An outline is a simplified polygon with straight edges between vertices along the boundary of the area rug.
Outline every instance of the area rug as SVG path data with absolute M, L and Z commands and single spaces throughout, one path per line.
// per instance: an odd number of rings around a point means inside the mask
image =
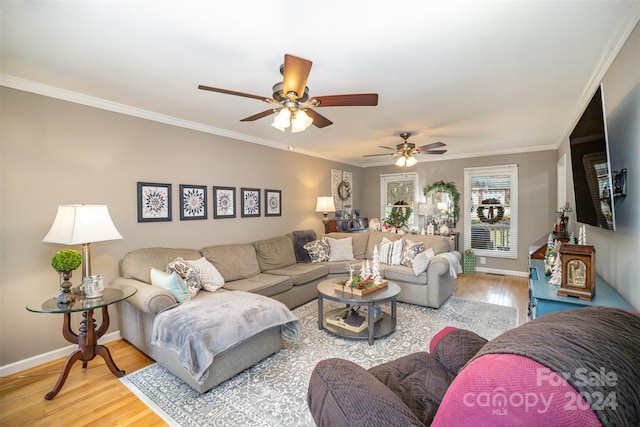
M 204 394 L 200 394 L 156 363 L 124 377 L 121 381 L 171 426 L 276 426 L 315 426 L 306 403 L 306 395 L 310 375 L 317 362 L 323 359 L 335 357 L 351 360 L 366 368 L 418 351 L 428 351 L 430 338 L 447 325 L 471 330 L 488 339 L 493 338 L 517 325 L 518 311 L 514 308 L 450 297 L 440 309 L 432 309 L 398 302 L 396 331 L 387 337 L 376 339 L 371 347 L 366 340 L 356 340 L 337 337 L 324 330 L 317 330 L 317 300 L 292 310 L 301 321 L 301 339 L 295 343 L 284 342 L 281 351 L 269 357 Z M 331 308 L 332 302 L 325 301 L 325 310 Z

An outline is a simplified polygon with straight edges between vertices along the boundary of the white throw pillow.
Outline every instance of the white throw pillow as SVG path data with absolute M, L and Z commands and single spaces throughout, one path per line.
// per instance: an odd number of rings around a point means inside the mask
M 215 267 L 213 264 L 208 261 L 205 257 L 202 257 L 195 261 L 186 261 L 196 272 L 202 288 L 207 291 L 214 292 L 218 289 L 224 286 L 224 278 Z
M 352 237 L 349 237 L 341 239 L 337 239 L 326 237 L 329 244 L 329 261 L 345 261 L 354 260 L 352 240 Z
M 380 263 L 391 265 L 400 265 L 401 263 L 404 243 L 403 239 L 399 239 L 393 242 L 385 237 L 383 237 L 380 247 L 379 255 Z
M 418 276 L 422 273 L 426 271 L 429 265 L 430 261 L 435 255 L 433 248 L 429 248 L 419 253 L 414 257 L 412 267 L 415 275 Z
M 178 303 L 191 299 L 191 293 L 184 280 L 174 272 L 170 274 L 154 268 L 151 268 L 150 275 L 152 285 L 168 290 L 175 298 Z

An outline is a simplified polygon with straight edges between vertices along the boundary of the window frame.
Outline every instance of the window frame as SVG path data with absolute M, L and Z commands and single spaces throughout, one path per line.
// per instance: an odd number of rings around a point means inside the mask
M 406 172 L 408 173 L 380 174 L 380 221 L 382 225 L 387 215 L 386 209 L 394 205 L 387 205 L 387 186 L 389 182 L 406 181 L 412 181 L 414 188 L 414 192 L 411 206 L 411 216 L 408 222 L 408 226 L 412 227 L 418 226 L 418 206 L 420 198 L 419 181 L 419 177 L 417 172 Z M 392 203 L 396 201 L 391 201 L 388 203 Z

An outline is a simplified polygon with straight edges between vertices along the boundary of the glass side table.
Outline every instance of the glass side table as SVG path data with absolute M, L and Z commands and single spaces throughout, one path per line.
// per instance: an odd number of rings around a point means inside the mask
M 76 297 L 76 301 L 72 304 L 58 304 L 55 298 L 51 297 L 43 301 L 27 304 L 26 310 L 37 313 L 64 314 L 62 333 L 67 342 L 79 345 L 77 349 L 68 356 L 57 382 L 51 392 L 45 395 L 45 400 L 52 400 L 62 388 L 73 364 L 81 359 L 83 368 L 86 369 L 88 361 L 92 360 L 97 356 L 101 356 L 105 361 L 107 366 L 116 377 L 121 377 L 125 375 L 125 371 L 119 369 L 113 360 L 108 348 L 97 343 L 98 339 L 104 335 L 108 329 L 110 321 L 108 311 L 108 306 L 131 297 L 136 293 L 136 288 L 124 286 L 117 288 L 105 288 L 103 297 L 88 299 Z M 83 312 L 78 333 L 74 332 L 71 327 L 71 316 L 72 312 Z M 102 324 L 97 328 L 93 317 L 94 309 L 102 308 Z

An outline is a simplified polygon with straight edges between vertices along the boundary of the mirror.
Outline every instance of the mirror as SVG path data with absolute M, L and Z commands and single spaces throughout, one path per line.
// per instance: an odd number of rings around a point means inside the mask
M 424 188 L 424 194 L 427 199 L 427 202 L 433 206 L 434 212 L 442 218 L 446 218 L 453 229 L 456 225 L 459 218 L 459 200 L 460 196 L 453 182 L 446 183 L 443 181 L 438 181 Z

